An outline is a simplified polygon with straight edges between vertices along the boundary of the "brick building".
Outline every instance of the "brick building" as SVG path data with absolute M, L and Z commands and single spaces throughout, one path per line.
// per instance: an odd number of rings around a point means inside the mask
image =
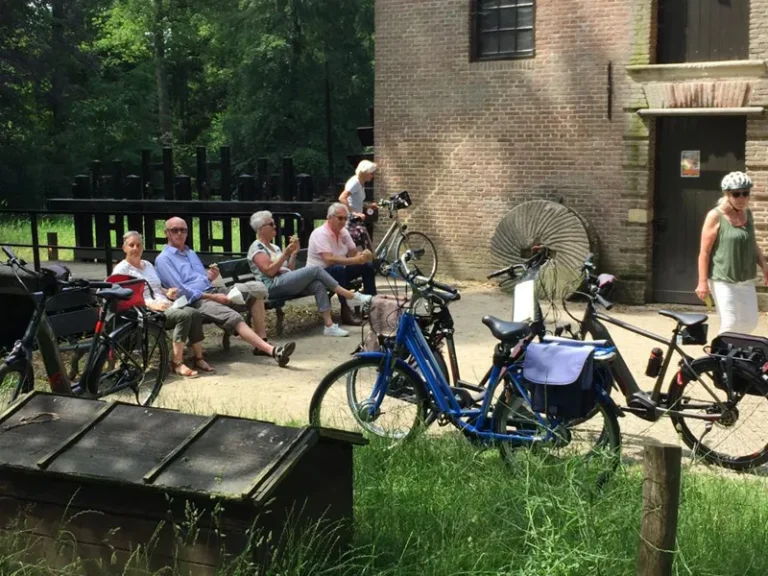
M 376 0 L 376 49 L 375 118 L 376 160 L 381 168 L 376 181 L 376 197 L 408 188 L 414 200 L 410 221 L 435 239 L 443 271 L 462 277 L 480 278 L 490 269 L 489 242 L 501 217 L 520 202 L 536 198 L 560 200 L 586 217 L 600 237 L 601 268 L 621 276 L 626 301 L 692 301 L 701 222 L 719 196 L 719 179 L 728 171 L 746 168 L 756 183 L 752 202 L 760 242 L 768 250 L 768 123 L 762 109 L 768 102 L 768 0 Z

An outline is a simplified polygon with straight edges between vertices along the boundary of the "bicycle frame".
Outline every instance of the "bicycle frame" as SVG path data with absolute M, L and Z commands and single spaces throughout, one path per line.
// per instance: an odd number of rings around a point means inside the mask
M 600 312 L 595 309 L 594 304 L 590 301 L 587 305 L 580 327 L 580 339 L 583 340 L 584 336 L 591 330 L 592 335 L 597 339 L 613 342 L 610 333 L 602 321 L 612 324 L 648 339 L 667 346 L 666 355 L 654 384 L 650 398 L 654 405 L 654 416 L 651 420 L 656 421 L 662 416 L 673 411 L 682 415 L 687 418 L 715 421 L 719 416 L 711 415 L 685 414 L 685 408 L 692 410 L 700 408 L 700 404 L 688 405 L 681 409 L 674 409 L 670 406 L 662 407 L 658 405 L 663 398 L 661 390 L 670 364 L 673 352 L 680 354 L 683 367 L 693 374 L 695 374 L 690 364 L 695 360 L 677 344 L 677 339 L 682 327 L 678 322 L 674 328 L 670 339 L 642 329 Z M 634 394 L 644 393 L 621 356 L 620 350 L 616 349 L 616 356 L 610 367 L 617 385 L 628 402 Z M 725 407 L 722 402 L 706 383 L 697 378 L 697 380 L 713 399 L 717 403 Z M 679 379 L 682 373 L 682 367 L 678 374 Z M 622 410 L 628 409 L 624 406 Z
M 491 441 L 517 442 L 527 444 L 554 440 L 554 425 L 536 412 L 532 412 L 541 426 L 547 430 L 546 437 L 535 437 L 537 430 L 523 431 L 507 434 L 498 434 L 492 431 L 492 420 L 489 415 L 495 390 L 502 378 L 511 383 L 530 409 L 531 400 L 522 382 L 520 365 L 515 363 L 515 355 L 504 344 L 498 344 L 495 351 L 487 389 L 480 408 L 462 408 L 440 370 L 432 352 L 412 314 L 408 311 L 400 317 L 394 348 L 388 348 L 383 352 L 362 352 L 358 356 L 380 360 L 380 369 L 370 398 L 372 402 L 369 408 L 372 414 L 380 410 L 388 388 L 392 373 L 395 365 L 409 374 L 411 378 L 422 383 L 430 393 L 441 415 L 446 416 L 455 427 L 476 438 Z M 404 346 L 414 358 L 423 377 L 396 356 Z

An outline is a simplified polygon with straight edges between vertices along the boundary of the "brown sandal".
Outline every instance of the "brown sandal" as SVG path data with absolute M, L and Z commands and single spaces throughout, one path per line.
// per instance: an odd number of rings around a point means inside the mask
M 195 370 L 191 369 L 183 363 L 179 363 L 171 362 L 171 366 L 174 373 L 183 377 L 188 378 L 197 378 L 200 374 Z
M 216 369 L 209 364 L 207 362 L 204 358 L 195 358 L 195 368 L 203 372 L 212 373 L 216 372 Z

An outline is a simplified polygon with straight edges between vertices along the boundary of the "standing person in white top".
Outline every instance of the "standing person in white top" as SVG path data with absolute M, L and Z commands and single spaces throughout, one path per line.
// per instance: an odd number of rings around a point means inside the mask
M 165 329 L 173 328 L 173 351 L 172 368 L 175 373 L 184 377 L 198 377 L 198 371 L 190 369 L 183 362 L 184 344 L 188 341 L 194 353 L 197 364 L 207 366 L 207 373 L 214 370 L 203 358 L 202 342 L 204 338 L 202 323 L 203 317 L 197 309 L 189 306 L 170 308 L 178 295 L 178 288 L 164 289 L 153 265 L 148 261 L 142 260 L 143 250 L 143 238 L 137 231 L 128 231 L 123 237 L 123 248 L 126 258 L 117 264 L 113 270 L 113 275 L 121 274 L 145 280 L 144 297 L 145 305 L 152 310 L 164 312 L 165 318 Z
M 365 200 L 365 184 L 373 180 L 377 165 L 369 160 L 362 160 L 358 165 L 355 171 L 355 176 L 351 177 L 346 183 L 343 191 L 339 197 L 339 202 L 345 205 L 349 209 L 350 217 L 347 223 L 347 227 L 356 246 L 367 250 L 372 248 L 369 234 L 365 225 L 365 214 L 363 208 L 363 204 Z M 376 203 L 370 203 L 369 207 L 376 207 Z

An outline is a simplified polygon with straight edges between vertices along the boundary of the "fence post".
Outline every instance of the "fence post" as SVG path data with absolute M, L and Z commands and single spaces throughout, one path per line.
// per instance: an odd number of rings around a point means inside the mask
M 133 174 L 126 176 L 125 194 L 126 199 L 135 200 L 142 200 L 141 185 L 141 180 L 140 176 Z M 142 218 L 140 214 L 128 214 L 128 228 L 143 234 Z
M 231 201 L 232 197 L 232 176 L 231 171 L 230 146 L 222 146 L 220 149 L 220 166 L 221 188 L 220 192 L 222 201 Z M 234 250 L 232 239 L 232 218 L 224 218 L 222 221 L 222 241 L 225 252 L 230 252 Z
M 58 249 L 58 236 L 56 232 L 48 232 L 47 235 L 48 252 L 47 256 L 47 261 L 54 261 L 58 260 L 59 256 Z
M 269 169 L 268 164 L 268 158 L 259 158 L 257 161 L 257 200 L 264 200 L 270 197 L 268 190 Z
M 297 175 L 296 179 L 297 183 L 297 190 L 298 200 L 302 202 L 312 202 L 314 195 L 314 183 L 311 175 L 302 173 L 302 174 Z
M 174 185 L 173 162 L 173 149 L 169 147 L 164 147 L 162 151 L 162 162 L 163 180 L 164 198 L 167 200 L 174 200 Z
M 681 477 L 681 447 L 663 444 L 645 445 L 643 467 L 644 476 L 643 489 L 643 503 L 637 571 L 637 576 L 671 576 L 676 546 L 676 537 Z
M 112 197 L 116 199 L 124 199 L 124 194 L 122 178 L 122 164 L 121 160 L 114 160 L 112 164 Z
M 93 227 L 93 216 L 86 214 L 74 214 L 75 234 L 75 246 L 83 248 L 94 248 Z M 91 197 L 90 186 L 90 176 L 81 174 L 74 177 L 75 182 L 72 187 L 73 197 L 77 199 L 87 199 Z M 93 258 L 84 251 L 75 250 L 75 260 L 86 261 Z
M 151 156 L 151 150 L 145 149 L 141 149 L 141 187 L 143 199 L 152 199 L 154 195 L 153 185 L 152 182 L 153 178 Z M 144 234 L 145 250 L 155 250 L 155 219 L 150 216 L 144 216 Z
M 220 164 L 221 186 L 220 195 L 221 193 L 221 199 L 227 201 L 231 200 L 232 186 L 231 170 L 230 151 L 230 147 L 226 146 L 222 146 L 220 149 Z
M 198 146 L 196 150 L 197 178 L 196 184 L 198 193 L 198 200 L 208 200 L 210 195 L 210 186 L 208 173 L 207 154 L 207 149 L 203 146 Z M 200 251 L 210 251 L 210 222 L 208 218 L 201 216 L 199 219 Z
M 256 185 L 257 181 L 255 176 L 247 174 L 241 174 L 238 180 L 238 199 L 242 202 L 252 202 L 256 200 Z M 240 218 L 240 252 L 247 252 L 251 244 L 256 238 L 255 233 L 250 226 L 250 218 Z
M 295 198 L 295 183 L 293 162 L 291 157 L 282 158 L 280 183 L 281 185 L 281 200 L 286 201 L 293 201 Z
M 192 199 L 191 188 L 191 177 L 182 174 L 175 177 L 175 199 L 178 200 L 190 201 Z M 193 247 L 194 243 L 193 216 L 184 216 L 183 218 L 187 225 L 188 230 L 187 243 L 188 246 Z

